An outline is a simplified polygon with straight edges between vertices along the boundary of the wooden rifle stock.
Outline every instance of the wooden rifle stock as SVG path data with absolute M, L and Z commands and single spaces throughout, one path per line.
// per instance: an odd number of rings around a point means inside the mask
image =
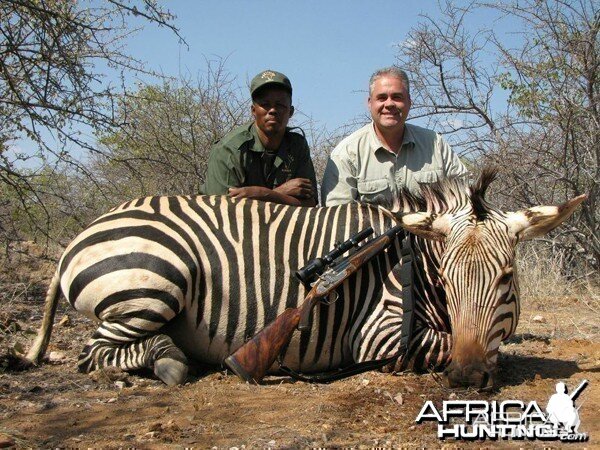
M 244 344 L 224 361 L 227 367 L 244 381 L 258 384 L 265 375 L 283 349 L 288 345 L 298 324 L 302 315 L 308 315 L 319 299 L 315 294 L 316 290 L 313 287 L 299 308 L 288 308 L 266 327 Z
M 335 266 L 327 270 L 315 283 L 300 307 L 296 308 L 288 308 L 266 327 L 225 359 L 224 364 L 245 382 L 259 383 L 273 364 L 280 353 L 289 343 L 296 328 L 302 331 L 310 328 L 309 324 L 312 310 L 319 300 L 327 295 L 339 286 L 343 281 L 354 273 L 370 259 L 388 246 L 395 238 L 401 227 L 397 225 L 385 233 L 373 239 Z

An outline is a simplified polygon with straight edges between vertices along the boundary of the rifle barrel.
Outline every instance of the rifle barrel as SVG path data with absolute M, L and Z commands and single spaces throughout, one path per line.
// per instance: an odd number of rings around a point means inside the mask
M 587 379 L 584 379 L 570 395 L 571 400 L 576 400 L 577 398 L 583 390 L 587 387 L 588 383 L 589 383 Z

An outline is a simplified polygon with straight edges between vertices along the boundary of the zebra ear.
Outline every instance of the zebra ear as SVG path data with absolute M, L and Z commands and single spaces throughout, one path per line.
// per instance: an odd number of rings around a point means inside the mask
M 440 241 L 444 241 L 450 230 L 450 220 L 449 216 L 445 214 L 438 216 L 432 213 L 420 212 L 410 213 L 399 216 L 402 227 L 406 230 L 418 236 L 425 238 Z
M 581 203 L 587 198 L 587 195 L 583 194 L 558 206 L 539 206 L 516 212 L 507 213 L 507 221 L 511 231 L 520 240 L 525 240 L 544 235 L 555 228 L 568 218 Z

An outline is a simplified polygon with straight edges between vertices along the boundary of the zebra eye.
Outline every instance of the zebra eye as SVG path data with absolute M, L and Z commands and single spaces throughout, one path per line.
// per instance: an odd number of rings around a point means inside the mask
M 512 279 L 513 273 L 513 269 L 512 267 L 508 267 L 504 269 L 503 268 L 503 272 L 498 281 L 500 284 L 505 283 L 509 281 Z

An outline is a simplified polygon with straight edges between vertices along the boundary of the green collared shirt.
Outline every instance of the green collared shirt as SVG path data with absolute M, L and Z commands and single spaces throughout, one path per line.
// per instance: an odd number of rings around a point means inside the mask
M 266 151 L 258 136 L 253 122 L 236 128 L 229 133 L 214 145 L 209 156 L 208 165 L 203 193 L 209 195 L 227 195 L 229 187 L 260 186 L 273 189 L 294 178 L 306 178 L 310 180 L 316 193 L 316 178 L 307 141 L 303 135 L 287 130 L 282 143 L 270 165 L 267 158 L 262 158 Z
M 466 175 L 467 171 L 457 156 L 439 134 L 433 131 L 410 124 L 406 124 L 402 146 L 397 155 L 384 147 L 375 132 L 372 122 L 342 140 L 332 152 L 328 161 L 321 186 L 321 202 L 327 207 L 357 201 L 390 206 L 394 198 L 399 195 L 404 187 L 416 194 L 420 193 L 419 183 L 433 183 L 442 179 Z

